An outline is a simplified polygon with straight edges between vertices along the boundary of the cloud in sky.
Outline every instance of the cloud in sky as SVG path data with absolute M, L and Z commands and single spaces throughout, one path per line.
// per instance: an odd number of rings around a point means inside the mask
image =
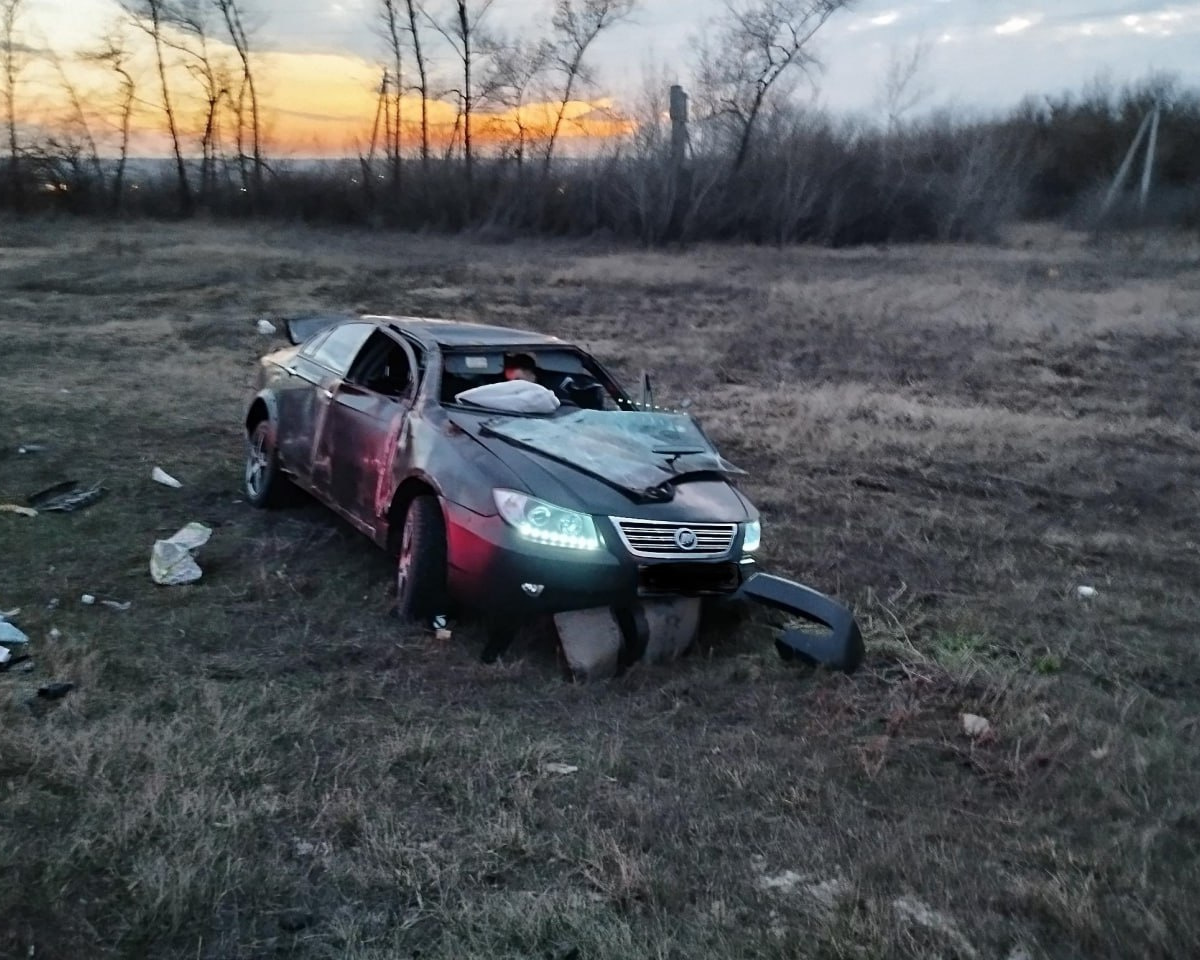
M 1177 72 L 1185 83 L 1200 84 L 1200 0 L 986 0 L 861 0 L 850 10 L 834 16 L 818 36 L 815 49 L 821 62 L 818 102 L 836 110 L 872 110 L 890 55 L 921 40 L 930 44 L 923 85 L 932 90 L 927 106 L 949 104 L 990 110 L 1009 106 L 1027 94 L 1079 87 L 1103 70 L 1117 81 L 1139 77 L 1155 69 Z M 324 144 L 368 127 L 378 81 L 382 45 L 377 16 L 378 0 L 245 0 L 259 49 L 270 51 L 271 72 L 263 84 L 281 114 L 281 123 L 298 124 L 303 113 L 321 116 L 309 136 Z M 645 66 L 686 81 L 696 42 L 708 19 L 721 11 L 723 0 L 642 0 L 631 22 L 617 26 L 597 43 L 593 54 L 599 88 L 592 94 L 630 101 L 641 92 Z M 70 0 L 71 17 L 61 16 L 64 0 L 26 0 L 32 32 L 26 41 L 37 47 L 44 39 L 64 51 L 85 48 L 119 12 L 115 0 Z M 545 31 L 553 0 L 495 0 L 486 23 L 511 37 Z M 443 74 L 453 66 L 450 55 L 430 32 L 427 51 Z M 426 0 L 429 9 L 449 14 L 450 0 Z

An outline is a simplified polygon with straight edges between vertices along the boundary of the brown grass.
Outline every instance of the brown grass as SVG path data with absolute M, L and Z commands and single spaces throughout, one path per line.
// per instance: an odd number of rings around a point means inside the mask
M 37 669 L 0 675 L 0 955 L 50 957 L 792 957 L 1186 957 L 1200 949 L 1200 750 L 1195 476 L 1200 465 L 1200 270 L 1194 245 L 1158 236 L 1107 249 L 1033 230 L 996 248 L 899 248 L 840 252 L 706 247 L 671 255 L 580 244 L 499 245 L 356 232 L 6 223 L 0 256 L 0 369 L 7 409 L 0 431 L 0 503 L 64 478 L 105 479 L 107 499 L 79 515 L 0 516 L 0 609 L 21 606 Z M 255 357 L 269 346 L 252 320 L 313 307 L 451 315 L 532 326 L 585 341 L 630 379 L 649 365 L 663 397 L 692 400 L 764 511 L 766 563 L 854 603 L 871 645 L 868 667 L 853 679 L 807 674 L 777 660 L 765 618 L 709 630 L 698 656 L 587 688 L 562 683 L 554 653 L 537 630 L 499 667 L 476 662 L 482 639 L 469 623 L 444 644 L 388 620 L 388 560 L 317 506 L 261 514 L 239 502 L 240 421 Z M 195 518 L 215 527 L 196 586 L 156 588 L 146 570 L 151 542 Z M 77 688 L 56 706 L 28 700 L 45 680 L 70 679 Z M 986 715 L 995 734 L 973 742 L 961 732 L 960 713 Z M 134 602 L 128 613 L 79 604 L 83 592 Z M 179 492 L 150 483 L 156 463 L 185 481 Z M 15 455 L 21 442 L 49 443 L 43 454 Z M 553 760 L 580 767 L 572 776 L 546 772 Z

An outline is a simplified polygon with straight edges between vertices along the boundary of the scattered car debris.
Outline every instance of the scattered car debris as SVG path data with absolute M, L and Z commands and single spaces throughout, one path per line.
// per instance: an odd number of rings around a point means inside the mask
M 1097 591 L 1094 587 L 1087 585 L 1079 585 L 1076 590 L 1077 596 L 1081 598 L 1091 598 L 1097 595 Z
M 60 604 L 60 599 L 56 597 L 50 599 L 47 603 L 46 608 L 48 611 L 52 611 L 58 608 Z
M 6 672 L 12 668 L 17 666 L 18 672 L 28 672 L 34 668 L 29 654 L 25 653 L 14 654 L 6 647 L 0 646 L 0 673 Z
M 261 319 L 257 321 L 256 328 L 259 334 L 266 336 L 274 335 L 277 331 L 276 326 L 267 319 Z
M 122 612 L 128 611 L 132 606 L 132 601 L 127 601 L 123 602 L 107 599 L 100 601 L 102 605 L 111 609 Z
M 825 628 L 826 632 L 816 632 L 794 627 L 785 629 L 775 641 L 777 651 L 784 660 L 795 659 L 850 674 L 856 671 L 864 659 L 865 649 L 860 629 L 851 610 L 829 597 L 809 587 L 771 574 L 755 573 L 743 583 L 741 591 L 744 596 L 770 607 L 786 612 L 812 624 Z
M 66 696 L 70 691 L 74 689 L 74 684 L 70 682 L 53 682 L 40 686 L 37 692 L 38 697 L 45 699 L 60 699 Z
M 27 498 L 28 505 L 41 512 L 74 512 L 90 506 L 99 500 L 105 493 L 105 489 L 99 481 L 85 488 L 79 481 L 65 481 L 33 494 Z
M 0 513 L 10 513 L 23 516 L 32 517 L 38 516 L 38 510 L 29 507 L 11 503 L 2 503 L 0 506 Z
M 152 471 L 151 476 L 152 480 L 162 485 L 178 489 L 183 486 L 182 482 L 164 471 L 161 467 L 155 466 Z
M 14 608 L 7 611 L 0 611 L 0 621 L 10 620 L 15 620 L 21 614 L 21 608 Z
M 24 444 L 17 447 L 17 453 L 20 455 L 26 455 L 39 453 L 48 450 L 47 446 L 43 444 L 32 443 L 30 444 Z
M 6 620 L 0 620 L 0 644 L 10 647 L 17 645 L 29 644 L 29 637 L 13 624 Z
M 54 627 L 48 633 L 48 638 L 55 641 L 61 638 L 62 634 L 58 628 Z
M 962 713 L 961 718 L 964 733 L 968 736 L 975 739 L 983 737 L 990 733 L 992 729 L 990 721 L 984 717 L 968 713 Z
M 94 605 L 96 602 L 96 596 L 89 594 L 83 594 L 80 599 L 84 605 Z
M 543 764 L 543 771 L 550 774 L 565 776 L 578 772 L 579 767 L 559 762 L 548 762 Z
M 155 541 L 150 562 L 151 575 L 155 582 L 164 585 L 179 585 L 193 582 L 201 578 L 202 571 L 191 552 L 206 544 L 212 535 L 212 529 L 195 521 L 188 524 L 168 539 Z

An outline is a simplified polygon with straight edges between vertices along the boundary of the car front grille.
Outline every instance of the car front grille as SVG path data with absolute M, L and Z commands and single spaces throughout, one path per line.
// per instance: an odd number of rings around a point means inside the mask
M 629 518 L 613 517 L 612 521 L 624 545 L 634 556 L 646 558 L 695 559 L 721 557 L 728 553 L 732 546 L 738 526 L 732 523 L 687 523 L 641 520 Z

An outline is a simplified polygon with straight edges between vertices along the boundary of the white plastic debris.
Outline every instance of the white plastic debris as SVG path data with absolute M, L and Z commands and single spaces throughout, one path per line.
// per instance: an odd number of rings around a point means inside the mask
M 277 327 L 269 321 L 265 319 L 261 319 L 256 323 L 256 328 L 259 334 L 266 336 L 274 335 L 277 331 Z
M 191 552 L 207 543 L 213 531 L 203 524 L 193 522 L 188 524 L 168 539 L 156 541 L 152 550 L 150 569 L 152 577 L 156 583 L 167 585 L 179 585 L 193 582 L 201 578 L 202 572 Z
M 94 605 L 96 601 L 95 596 L 90 594 L 83 594 L 80 599 L 84 605 Z
M 25 634 L 14 625 L 5 620 L 0 622 L 0 642 L 8 646 L 23 645 L 29 642 L 29 637 Z
M 543 769 L 546 773 L 558 775 L 570 775 L 578 772 L 579 767 L 559 762 L 548 762 L 543 765 Z
M 21 614 L 21 608 L 13 608 L 6 611 L 0 611 L 0 622 L 7 620 L 14 620 Z
M 101 600 L 101 604 L 111 609 L 123 612 L 131 609 L 132 603 L 128 601 L 122 602 L 111 600 Z
M 23 505 L 8 503 L 0 504 L 0 513 L 11 513 L 17 515 L 29 517 L 35 517 L 39 515 L 37 510 Z
M 978 738 L 987 734 L 991 729 L 990 721 L 984 717 L 968 713 L 961 714 L 961 719 L 964 732 L 969 736 L 973 738 Z
M 198 522 L 190 522 L 174 534 L 168 541 L 180 544 L 190 550 L 196 549 L 206 544 L 212 536 L 212 529 L 203 524 Z
M 1079 585 L 1076 590 L 1078 597 L 1083 598 L 1090 598 L 1096 596 L 1097 592 L 1094 587 L 1087 585 Z
M 151 478 L 156 482 L 163 485 L 177 489 L 183 486 L 181 482 L 157 466 L 155 466 L 152 471 Z
M 7 647 L 0 646 L 0 664 L 7 663 L 11 658 L 11 653 Z

